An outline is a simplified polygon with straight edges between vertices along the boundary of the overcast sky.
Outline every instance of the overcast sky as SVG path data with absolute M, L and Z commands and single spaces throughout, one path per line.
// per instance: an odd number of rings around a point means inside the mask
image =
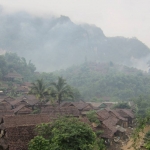
M 131 38 L 132 37 L 136 37 L 144 43 L 150 47 L 150 0 L 0 0 L 0 4 L 3 8 L 3 11 L 7 13 L 11 13 L 24 10 L 30 13 L 42 16 L 55 15 L 59 16 L 62 15 L 68 16 L 74 22 L 79 24 L 84 23 L 94 24 L 102 29 L 106 36 L 123 36 Z

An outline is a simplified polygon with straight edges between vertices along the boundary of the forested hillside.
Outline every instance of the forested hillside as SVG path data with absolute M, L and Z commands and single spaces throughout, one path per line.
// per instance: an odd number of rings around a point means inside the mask
M 36 74 L 35 73 L 36 68 L 34 64 L 30 61 L 28 63 L 24 57 L 20 57 L 15 53 L 7 53 L 4 55 L 0 55 L 0 80 L 2 80 L 4 76 L 11 72 L 15 72 L 21 74 L 25 81 L 30 81 L 34 79 L 35 79 Z
M 72 22 L 69 18 L 64 16 L 58 17 L 51 16 L 43 18 L 31 15 L 24 12 L 20 12 L 12 14 L 4 14 L 1 10 L 0 15 L 0 27 L 1 25 L 0 34 L 0 52 L 3 50 L 14 52 L 16 52 L 19 56 L 24 57 L 29 61 L 30 59 L 37 66 L 37 70 L 44 71 L 52 71 L 66 68 L 70 66 L 84 63 L 85 61 L 100 62 L 107 62 L 112 61 L 116 63 L 125 64 L 131 66 L 147 70 L 147 63 L 150 59 L 149 58 L 150 51 L 149 48 L 136 38 L 112 37 L 106 37 L 101 29 L 93 25 L 83 24 L 79 25 Z M 143 63 L 138 64 L 142 61 Z
M 95 100 L 93 101 L 108 100 L 127 100 L 133 97 L 137 97 L 140 95 L 148 95 L 150 90 L 150 74 L 145 72 L 143 72 L 134 68 L 130 68 L 125 66 L 113 64 L 112 62 L 108 63 L 85 63 L 79 66 L 77 66 L 71 67 L 66 70 L 62 70 L 54 73 L 61 75 L 65 78 L 66 78 L 69 84 L 76 87 L 81 93 L 83 98 L 88 101 Z
M 76 92 L 76 97 L 80 97 L 80 93 L 82 99 L 86 101 L 94 101 L 109 100 L 113 101 L 120 100 L 128 100 L 133 97 L 137 97 L 140 95 L 149 95 L 150 87 L 150 76 L 149 72 L 145 72 L 138 70 L 134 68 L 130 68 L 126 66 L 116 64 L 112 62 L 106 63 L 99 63 L 87 62 L 81 65 L 71 67 L 67 69 L 48 73 L 44 72 L 43 73 L 35 72 L 36 68 L 31 61 L 27 62 L 25 58 L 20 58 L 17 54 L 13 53 L 7 53 L 0 56 L 0 80 L 2 81 L 4 76 L 11 72 L 15 72 L 21 74 L 24 81 L 33 82 L 38 79 L 43 79 L 46 84 L 49 85 L 53 82 L 56 81 L 58 76 L 62 76 L 65 80 L 66 79 L 68 84 L 72 86 Z

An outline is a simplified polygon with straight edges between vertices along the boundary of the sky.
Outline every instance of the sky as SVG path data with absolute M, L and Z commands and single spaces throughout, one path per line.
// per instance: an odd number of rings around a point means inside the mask
M 84 23 L 93 24 L 101 28 L 106 36 L 112 37 L 113 36 L 123 36 L 129 38 L 135 37 L 144 43 L 150 48 L 150 37 L 149 39 L 150 33 L 150 0 L 0 0 L 0 4 L 3 8 L 3 13 L 11 13 L 21 11 L 25 11 L 37 16 L 48 17 L 52 15 L 54 16 L 58 16 L 62 15 L 70 17 L 70 18 L 74 23 L 79 24 Z

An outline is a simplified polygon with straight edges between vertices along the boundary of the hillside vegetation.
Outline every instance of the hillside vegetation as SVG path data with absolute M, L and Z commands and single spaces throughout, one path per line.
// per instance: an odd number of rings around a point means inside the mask
M 77 66 L 71 67 L 66 70 L 62 70 L 55 73 L 60 75 L 67 79 L 68 83 L 73 86 L 77 88 L 81 93 L 83 98 L 88 101 L 95 100 L 93 101 L 108 100 L 127 100 L 133 97 L 137 97 L 140 95 L 145 95 L 149 94 L 150 88 L 150 77 L 149 73 L 143 72 L 134 68 L 130 68 L 125 66 L 113 64 L 112 62 L 108 63 L 85 63 L 79 66 Z
M 150 74 L 134 68 L 130 68 L 126 66 L 116 64 L 112 62 L 106 63 L 97 63 L 87 62 L 81 65 L 71 67 L 67 69 L 48 73 L 44 72 L 43 73 L 35 72 L 36 68 L 31 61 L 27 62 L 25 58 L 20 58 L 17 54 L 13 53 L 8 53 L 0 56 L 0 77 L 2 84 L 4 81 L 2 82 L 4 76 L 11 72 L 16 72 L 20 74 L 24 79 L 24 81 L 34 82 L 38 79 L 43 79 L 48 86 L 53 82 L 56 81 L 58 76 L 62 76 L 65 80 L 66 79 L 68 84 L 72 86 L 76 92 L 76 97 L 82 99 L 86 101 L 96 101 L 109 100 L 113 101 L 120 100 L 128 100 L 133 97 L 137 97 L 141 95 L 148 95 L 150 90 Z
M 7 53 L 4 55 L 0 55 L 0 79 L 2 80 L 4 76 L 11 72 L 16 72 L 22 75 L 25 81 L 26 81 L 34 79 L 35 75 L 35 71 L 36 69 L 35 65 L 30 61 L 28 63 L 24 57 L 20 57 L 15 53 Z

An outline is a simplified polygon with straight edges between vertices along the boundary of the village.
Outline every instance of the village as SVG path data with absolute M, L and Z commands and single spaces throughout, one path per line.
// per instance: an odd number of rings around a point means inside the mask
M 22 95 L 22 96 L 15 98 L 8 96 L 1 90 L 0 97 L 0 150 L 27 150 L 29 141 L 34 138 L 35 134 L 34 129 L 36 125 L 43 123 L 47 123 L 52 121 L 59 116 L 74 117 L 79 118 L 83 122 L 90 125 L 94 132 L 101 131 L 100 138 L 104 139 L 106 145 L 108 150 L 119 150 L 129 139 L 135 125 L 134 118 L 135 120 L 134 109 L 134 105 L 130 102 L 131 109 L 114 109 L 114 105 L 118 102 L 111 102 L 107 101 L 103 102 L 86 102 L 81 100 L 74 102 L 68 101 L 64 101 L 59 105 L 57 102 L 53 103 L 50 101 L 41 105 L 40 101 L 33 95 L 29 95 L 28 93 L 30 89 L 31 83 L 27 82 L 23 82 L 21 85 L 14 83 L 16 87 L 17 85 L 16 91 Z M 17 78 L 22 79 L 21 75 L 14 73 L 10 73 L 5 76 L 4 81 L 13 81 Z M 91 112 L 94 112 L 99 123 L 90 121 L 87 115 Z M 38 107 L 41 111 L 36 111 Z M 7 91 L 9 91 L 9 87 Z

